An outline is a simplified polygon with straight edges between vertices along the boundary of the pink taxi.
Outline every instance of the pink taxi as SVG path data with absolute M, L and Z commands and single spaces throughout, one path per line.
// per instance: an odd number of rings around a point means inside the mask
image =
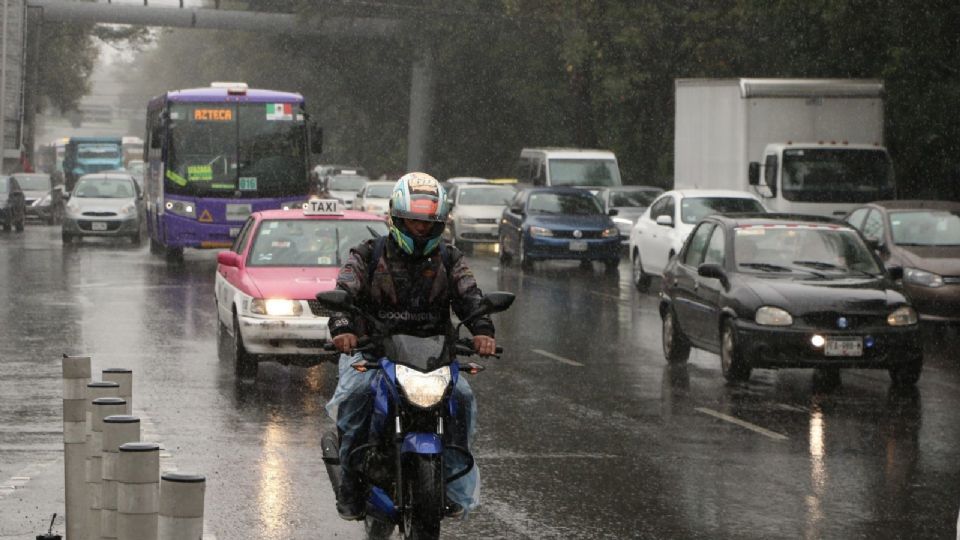
M 333 289 L 338 272 L 351 248 L 368 239 L 388 233 L 384 218 L 363 212 L 339 209 L 336 200 L 310 200 L 302 209 L 265 211 L 252 214 L 241 229 L 231 249 L 219 253 L 215 292 L 219 323 L 218 336 L 222 341 L 229 340 L 235 354 L 237 375 L 245 378 L 256 377 L 258 363 L 264 356 L 285 364 L 315 365 L 325 353 L 321 348 L 329 338 L 327 323 L 330 313 L 319 305 L 314 296 L 319 292 Z

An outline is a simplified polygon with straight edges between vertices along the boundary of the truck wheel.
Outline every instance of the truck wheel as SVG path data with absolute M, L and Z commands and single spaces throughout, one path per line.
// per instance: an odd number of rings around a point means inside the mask
M 410 454 L 408 463 L 409 473 L 404 476 L 404 500 L 409 502 L 409 506 L 404 507 L 404 530 L 408 539 L 413 540 L 438 540 L 440 535 L 440 526 L 444 505 L 444 499 L 441 464 L 439 456 L 427 454 Z

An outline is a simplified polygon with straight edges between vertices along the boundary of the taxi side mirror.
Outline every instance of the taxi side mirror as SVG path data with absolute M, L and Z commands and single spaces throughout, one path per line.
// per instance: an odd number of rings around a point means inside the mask
M 222 251 L 218 253 L 217 258 L 218 264 L 230 267 L 240 267 L 240 255 L 232 251 Z

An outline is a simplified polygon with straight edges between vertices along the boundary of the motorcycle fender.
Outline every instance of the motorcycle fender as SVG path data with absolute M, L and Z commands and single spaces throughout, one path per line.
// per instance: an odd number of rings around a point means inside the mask
M 440 454 L 443 450 L 443 445 L 441 439 L 437 434 L 431 433 L 407 433 L 404 437 L 404 441 L 401 450 L 402 453 L 430 454 Z

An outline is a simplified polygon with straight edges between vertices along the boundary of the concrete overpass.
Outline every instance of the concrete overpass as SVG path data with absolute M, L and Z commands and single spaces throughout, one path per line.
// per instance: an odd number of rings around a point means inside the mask
M 22 126 L 21 141 L 31 154 L 33 149 L 33 104 L 39 95 L 37 70 L 39 49 L 37 45 L 43 21 L 139 25 L 144 26 L 245 31 L 335 37 L 340 36 L 392 39 L 400 30 L 400 21 L 388 18 L 366 17 L 326 17 L 277 13 L 269 13 L 198 7 L 165 7 L 149 6 L 146 0 L 143 6 L 84 2 L 65 0 L 0 0 L 5 4 L 10 1 L 24 3 L 25 16 L 21 22 L 26 30 L 27 55 L 21 75 L 25 81 L 20 118 L 14 119 Z M 413 60 L 408 138 L 407 170 L 424 168 L 427 143 L 427 133 L 432 109 L 433 73 L 431 52 L 424 50 Z M 6 141 L 0 132 L 0 149 L 5 148 L 8 165 L 10 156 L 17 156 L 20 141 Z M 0 67 L 6 76 L 6 63 Z M 12 120 L 4 114 L 5 124 Z

